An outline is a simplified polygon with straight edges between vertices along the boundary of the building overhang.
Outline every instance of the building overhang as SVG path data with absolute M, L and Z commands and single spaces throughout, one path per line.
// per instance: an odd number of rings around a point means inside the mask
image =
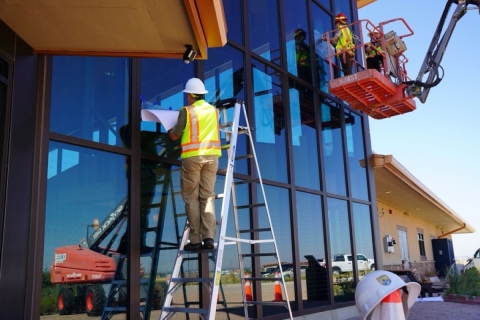
M 197 54 L 197 59 L 207 59 L 207 48 L 224 46 L 227 41 L 226 35 L 227 29 L 222 0 L 63 0 L 9 0 L 0 2 L 0 19 L 4 22 L 39 54 L 107 56 L 148 57 L 182 58 L 186 49 L 185 45 L 192 45 Z
M 408 216 L 413 216 L 435 226 L 440 230 L 439 234 L 451 234 L 472 233 L 476 230 L 463 219 L 417 179 L 394 158 L 390 155 L 373 154 L 372 162 L 374 169 L 377 201 L 379 202 L 379 206 L 378 210 L 381 211 L 381 203 L 393 208 L 403 213 Z
M 357 0 L 357 8 L 359 9 L 368 5 L 376 1 L 377 0 Z

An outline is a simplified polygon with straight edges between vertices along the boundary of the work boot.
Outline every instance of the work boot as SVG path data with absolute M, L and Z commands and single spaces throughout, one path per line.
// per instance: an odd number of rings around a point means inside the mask
M 213 239 L 209 238 L 207 238 L 204 240 L 203 249 L 213 249 L 214 247 L 214 243 Z

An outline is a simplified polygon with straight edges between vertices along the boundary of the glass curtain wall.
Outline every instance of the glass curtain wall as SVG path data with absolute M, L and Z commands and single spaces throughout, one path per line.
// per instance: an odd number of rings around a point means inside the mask
M 85 273 L 73 268 L 59 280 L 50 277 L 50 266 L 66 267 L 68 257 L 77 255 L 75 249 L 88 247 L 90 237 L 113 211 L 139 219 L 141 278 L 155 280 L 158 295 L 150 319 L 157 319 L 161 301 L 175 258 L 175 247 L 185 222 L 183 201 L 180 196 L 179 145 L 168 138 L 164 127 L 160 123 L 130 118 L 143 110 L 178 110 L 187 103 L 182 91 L 188 79 L 195 76 L 204 80 L 208 93 L 205 100 L 214 104 L 233 98 L 245 101 L 271 216 L 292 309 L 302 315 L 334 308 L 335 303 L 353 303 L 355 284 L 362 275 L 373 268 L 370 261 L 374 259 L 370 194 L 367 183 L 369 150 L 365 150 L 364 117 L 328 99 L 328 81 L 332 78 L 325 62 L 327 44 L 319 40 L 324 32 L 332 29 L 333 17 L 341 10 L 351 17 L 351 0 L 273 0 L 257 1 L 223 0 L 228 26 L 228 42 L 225 47 L 208 49 L 209 59 L 185 65 L 182 60 L 75 57 L 54 57 L 52 68 L 47 198 L 42 315 L 75 313 L 72 319 L 83 319 L 86 313 L 99 316 L 99 306 L 108 294 L 108 278 L 97 274 L 84 281 Z M 219 313 L 243 316 L 243 307 L 237 293 L 241 292 L 239 258 L 235 247 L 230 245 L 224 252 L 222 282 L 224 293 L 220 298 L 228 304 L 218 306 Z M 115 267 L 114 251 L 128 253 L 127 223 L 119 223 L 114 230 L 95 245 L 101 258 Z M 259 277 L 272 277 L 279 268 L 277 259 L 265 257 L 244 260 L 245 271 Z M 264 228 L 266 224 L 264 208 L 239 209 L 239 229 Z M 258 185 L 243 184 L 236 189 L 237 202 L 247 204 L 256 198 L 262 201 Z M 254 300 L 272 301 L 276 299 L 273 282 L 259 282 L 254 288 Z M 235 162 L 235 181 L 253 178 L 253 159 Z M 250 316 L 261 318 L 286 313 L 283 307 L 252 308 Z M 272 251 L 267 245 L 242 245 L 242 253 L 259 253 Z M 183 272 L 193 275 L 199 274 L 198 259 L 185 263 Z M 237 155 L 248 152 L 246 136 L 239 136 Z M 229 210 L 227 236 L 234 236 L 233 209 Z M 137 180 L 132 180 L 131 159 L 141 164 Z M 159 241 L 171 244 L 155 256 L 151 250 Z M 224 176 L 219 172 L 215 188 L 216 193 L 223 193 Z M 133 197 L 139 201 L 139 208 L 130 208 L 127 201 Z M 187 286 L 187 291 L 199 297 L 199 286 Z M 173 300 L 183 302 L 185 294 L 179 289 Z M 227 156 L 224 151 L 218 168 L 225 168 Z M 221 202 L 217 200 L 215 209 L 219 219 Z M 63 297 L 63 310 L 58 309 L 58 297 Z M 140 194 L 128 194 L 132 187 Z M 129 276 L 125 268 L 121 273 L 125 278 Z M 126 305 L 127 301 L 119 299 L 117 303 Z M 136 146 L 140 154 L 132 153 Z

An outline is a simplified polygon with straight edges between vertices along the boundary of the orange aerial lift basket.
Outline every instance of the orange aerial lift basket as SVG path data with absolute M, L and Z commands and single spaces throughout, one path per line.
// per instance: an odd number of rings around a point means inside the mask
M 409 80 L 406 72 L 405 65 L 408 61 L 403 52 L 407 49 L 402 38 L 413 35 L 413 31 L 403 19 L 399 18 L 383 22 L 376 26 L 367 20 L 359 20 L 349 25 L 350 29 L 359 31 L 360 37 L 355 43 L 356 56 L 361 56 L 363 61 L 359 63 L 355 58 L 352 62 L 355 70 L 353 74 L 344 76 L 337 64 L 338 59 L 345 59 L 345 54 L 332 52 L 332 47 L 328 46 L 329 51 L 326 60 L 330 66 L 330 74 L 337 74 L 341 77 L 329 81 L 329 92 L 346 102 L 353 108 L 361 111 L 375 119 L 382 119 L 411 112 L 416 109 L 415 101 L 405 93 L 406 86 L 405 82 Z M 364 43 L 362 34 L 364 29 L 368 30 L 368 34 L 376 32 L 382 50 L 376 50 L 381 56 L 383 61 L 380 70 L 366 68 L 367 64 L 365 49 L 372 45 L 368 42 Z M 403 22 L 410 33 L 399 36 L 393 31 L 384 34 L 385 25 L 396 21 Z M 323 36 L 329 42 L 336 30 L 331 30 Z

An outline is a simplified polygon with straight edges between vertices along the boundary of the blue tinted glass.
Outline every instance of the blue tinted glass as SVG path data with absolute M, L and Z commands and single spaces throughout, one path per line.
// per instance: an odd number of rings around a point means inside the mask
M 242 15 L 243 10 L 242 6 L 244 1 L 236 0 L 223 0 L 223 5 L 227 23 L 227 30 L 228 28 L 227 36 L 228 40 L 230 40 L 243 45 L 243 25 L 242 21 L 243 13 Z M 209 51 L 209 58 L 210 56 L 210 49 Z
M 279 38 L 278 4 L 276 0 L 266 0 L 262 1 L 249 1 L 249 8 L 250 40 L 251 50 L 265 59 L 274 62 L 279 65 L 281 65 L 281 60 Z
M 277 247 L 279 251 L 279 258 L 281 262 L 292 265 L 293 259 L 292 249 L 291 226 L 290 221 L 291 217 L 290 204 L 290 192 L 286 189 L 270 186 L 265 186 L 266 200 L 271 218 L 273 231 L 274 230 Z M 272 301 L 274 298 L 271 283 L 262 282 L 262 301 Z M 268 228 L 269 224 L 267 218 L 265 207 L 258 207 L 258 222 L 259 228 Z M 260 257 L 260 264 L 262 269 L 273 264 L 278 264 L 278 260 L 271 256 Z M 275 252 L 274 247 L 272 243 L 265 243 L 260 245 L 259 253 L 268 253 Z M 274 310 L 265 310 L 263 316 L 286 312 L 280 308 Z M 290 302 L 295 300 L 294 289 L 292 285 L 287 287 Z M 259 239 L 272 239 L 271 232 L 259 232 Z M 258 197 L 258 203 L 264 203 L 259 184 L 257 189 Z
M 355 245 L 356 245 L 358 272 L 362 275 L 376 269 L 375 262 L 372 233 L 371 217 L 370 212 L 370 207 L 367 205 L 357 203 L 353 203 L 353 215 L 355 234 Z
M 320 3 L 322 5 L 327 9 L 330 10 L 331 8 L 331 0 L 314 0 Z
M 330 55 L 334 53 L 333 47 L 329 45 L 326 41 L 322 41 L 322 35 L 326 32 L 332 30 L 333 26 L 331 17 L 322 9 L 316 5 L 313 5 L 312 8 L 313 30 L 314 39 L 315 43 L 315 52 L 317 56 L 317 60 L 316 60 L 318 71 L 318 85 L 320 90 L 324 92 L 328 92 L 328 82 L 332 79 L 331 75 L 332 71 L 329 65 L 325 59 Z
M 183 107 L 186 103 L 185 94 L 182 92 L 185 87 L 185 83 L 194 76 L 194 63 L 190 64 L 185 64 L 181 59 L 141 59 L 141 94 L 139 98 L 142 100 L 142 109 L 166 109 L 177 110 Z
M 324 156 L 325 177 L 327 192 L 342 195 L 346 195 L 346 183 L 342 138 L 340 111 L 338 108 L 331 107 L 325 104 L 321 104 L 322 137 L 322 145 Z
M 346 15 L 348 19 L 348 23 L 351 23 L 352 21 L 351 1 L 352 0 L 335 0 L 334 3 L 335 8 L 334 10 L 334 14 L 336 15 L 340 13 L 342 13 Z
M 286 38 L 287 67 L 289 72 L 294 75 L 309 83 L 312 83 L 312 62 L 310 48 L 309 44 L 308 23 L 306 5 L 306 1 L 290 0 L 285 0 L 284 5 L 285 26 Z
M 342 200 L 332 198 L 328 198 L 327 203 L 328 217 L 329 225 L 330 251 L 332 259 L 332 267 L 334 288 L 335 302 L 342 302 L 354 300 L 354 292 L 355 284 L 352 275 L 353 270 L 352 263 L 347 263 L 351 257 L 351 234 L 349 226 L 349 219 L 347 202 Z
M 118 128 L 128 122 L 129 90 L 129 64 L 127 58 L 62 57 L 53 57 L 50 128 L 53 132 L 106 144 L 110 145 L 123 146 L 118 133 Z
M 326 254 L 324 238 L 322 200 L 321 196 L 300 192 L 296 193 L 298 235 L 299 243 L 299 255 L 301 264 L 308 266 L 305 273 L 305 282 L 302 282 L 302 299 L 308 302 L 303 305 L 307 308 L 312 308 L 327 304 L 329 304 L 329 289 L 326 265 Z
M 322 143 L 325 173 L 325 182 L 327 186 L 327 192 L 334 193 L 342 195 L 346 195 L 345 170 L 345 164 L 343 154 L 342 134 L 341 125 L 340 110 L 329 106 L 325 104 L 322 104 L 321 116 L 322 120 Z
M 213 105 L 222 105 L 223 101 L 233 98 L 245 101 L 244 81 L 245 83 L 244 54 L 228 45 L 224 47 L 209 50 L 209 59 L 205 61 L 204 68 L 205 85 L 208 92 L 205 97 L 207 101 Z M 239 135 L 237 145 L 237 155 L 243 155 L 247 154 L 246 141 L 247 135 Z M 220 114 L 220 122 L 232 122 L 233 116 L 234 108 L 230 108 Z M 247 161 L 236 161 L 234 170 L 238 173 L 248 174 Z M 219 160 L 219 168 L 226 168 L 228 159 L 227 149 L 222 151 L 222 156 Z M 222 142 L 225 143 L 225 133 L 221 133 Z M 241 121 L 240 125 L 244 125 L 243 114 L 241 114 Z
M 365 156 L 363 133 L 362 118 L 351 111 L 345 110 L 345 124 L 348 160 L 350 173 L 351 195 L 355 198 L 365 200 L 369 200 L 369 195 L 367 181 L 367 174 Z
M 49 307 L 43 303 L 49 299 L 56 300 L 61 288 L 70 290 L 80 284 L 88 286 L 111 281 L 118 257 L 115 253 L 126 230 L 125 225 L 117 225 L 119 235 L 115 235 L 117 228 L 108 228 L 116 221 L 127 218 L 128 210 L 120 210 L 127 198 L 127 179 L 124 156 L 51 141 L 49 145 L 44 253 L 42 269 L 45 271 L 42 291 L 42 306 Z M 79 290 L 64 293 L 73 298 L 65 301 L 69 310 L 85 310 L 85 291 Z M 108 235 L 102 240 L 93 236 L 100 230 L 109 230 Z M 112 251 L 107 255 L 100 252 L 109 246 Z M 78 319 L 86 317 L 85 312 L 74 318 Z M 108 219 L 113 212 L 116 220 Z M 99 223 L 102 228 L 96 229 Z M 114 213 L 117 208 L 119 214 Z M 71 287 L 64 286 L 71 283 Z
M 263 178 L 282 182 L 288 182 L 287 165 L 286 144 L 285 123 L 285 113 L 283 96 L 281 83 L 279 79 L 279 73 L 263 64 L 257 61 L 253 61 L 253 81 L 254 109 L 255 145 L 262 176 Z
M 290 104 L 290 117 L 293 151 L 295 174 L 295 185 L 316 190 L 320 190 L 319 159 L 317 134 L 315 118 L 315 111 L 312 91 L 297 83 L 293 83 L 289 90 Z

